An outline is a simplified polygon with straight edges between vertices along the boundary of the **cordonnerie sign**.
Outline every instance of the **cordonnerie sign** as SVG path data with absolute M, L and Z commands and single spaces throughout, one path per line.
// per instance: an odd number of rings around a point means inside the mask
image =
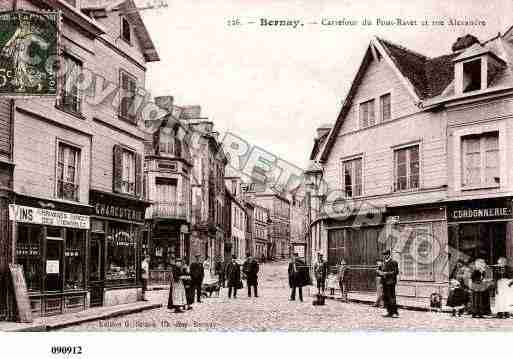
M 0 96 L 57 96 L 57 68 L 56 63 L 58 52 L 58 32 L 60 17 L 58 12 L 49 12 L 39 13 L 28 11 L 11 11 L 7 12 L 0 12 Z

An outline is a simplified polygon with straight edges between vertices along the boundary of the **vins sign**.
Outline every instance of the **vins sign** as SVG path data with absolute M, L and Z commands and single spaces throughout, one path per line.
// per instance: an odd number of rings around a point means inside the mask
M 83 229 L 90 229 L 90 221 L 89 216 L 58 211 L 11 204 L 9 206 L 9 219 L 17 222 L 56 226 Z

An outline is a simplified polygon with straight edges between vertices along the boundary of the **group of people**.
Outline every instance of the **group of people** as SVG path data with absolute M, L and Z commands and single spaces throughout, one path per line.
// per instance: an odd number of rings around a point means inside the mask
M 196 255 L 194 262 L 189 265 L 184 261 L 180 259 L 176 259 L 172 265 L 169 295 L 167 308 L 172 310 L 176 313 L 180 313 L 186 310 L 191 310 L 193 302 L 202 303 L 202 297 L 205 293 L 205 288 L 213 288 L 218 291 L 224 287 L 228 287 L 228 298 L 237 298 L 237 291 L 243 287 L 242 279 L 246 280 L 248 291 L 248 297 L 251 297 L 253 291 L 254 296 L 258 298 L 258 279 L 259 265 L 257 260 L 248 253 L 242 267 L 239 263 L 236 256 L 232 256 L 231 261 L 226 264 L 216 261 L 213 267 L 208 257 L 202 264 L 200 255 Z
M 468 261 L 458 260 L 451 274 L 449 293 L 447 304 L 448 307 L 452 308 L 452 315 L 456 317 L 456 313 L 460 316 L 465 313 L 471 314 L 475 318 L 481 318 L 492 314 L 491 298 L 495 296 L 495 301 L 494 310 L 497 318 L 509 318 L 510 313 L 513 309 L 513 272 L 510 266 L 508 266 L 506 258 L 500 257 L 495 265 L 488 266 L 484 259 L 479 258 L 474 261 Z
M 399 273 L 399 264 L 392 258 L 390 249 L 382 253 L 383 257 L 383 261 L 378 261 L 376 270 L 377 297 L 375 306 L 380 306 L 380 302 L 382 301 L 387 312 L 384 317 L 395 317 L 399 315 L 397 305 L 395 288 L 397 283 L 397 277 Z M 342 259 L 336 267 L 334 272 L 330 273 L 328 263 L 323 257 L 322 253 L 318 253 L 317 258 L 312 267 L 316 283 L 317 291 L 318 295 L 324 296 L 327 287 L 330 289 L 333 296 L 335 287 L 337 284 L 341 293 L 341 299 L 347 301 L 347 270 L 348 268 L 346 262 Z M 297 253 L 294 253 L 288 267 L 288 273 L 289 285 L 291 289 L 290 300 L 294 301 L 296 297 L 296 291 L 299 291 L 299 300 L 303 302 L 303 296 L 302 287 L 313 283 L 310 278 L 310 268 L 302 258 L 299 258 Z

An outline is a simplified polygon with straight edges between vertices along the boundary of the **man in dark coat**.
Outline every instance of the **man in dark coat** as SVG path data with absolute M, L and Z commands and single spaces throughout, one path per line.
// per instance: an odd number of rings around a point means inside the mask
M 309 279 L 308 268 L 305 262 L 299 258 L 297 253 L 294 253 L 289 263 L 288 270 L 288 274 L 289 284 L 291 291 L 290 300 L 293 301 L 295 300 L 296 292 L 297 287 L 299 294 L 299 298 L 302 303 L 303 299 L 302 287 L 309 284 Z
M 258 284 L 258 279 L 259 265 L 256 259 L 251 256 L 249 252 L 246 255 L 246 260 L 243 265 L 243 272 L 246 278 L 247 282 L 248 293 L 248 297 L 251 297 L 251 287 L 255 288 L 254 289 L 254 296 L 258 298 L 258 292 L 257 288 Z
M 396 291 L 397 277 L 399 273 L 399 268 L 397 262 L 391 258 L 391 250 L 387 250 L 383 252 L 383 261 L 382 270 L 378 271 L 378 275 L 381 275 L 382 281 L 383 293 L 383 297 L 384 305 L 387 311 L 386 317 L 393 317 L 394 315 L 398 316 L 397 304 L 396 299 Z
M 325 290 L 326 282 L 328 271 L 328 265 L 326 261 L 324 261 L 322 253 L 318 253 L 318 257 L 316 262 L 314 266 L 314 270 L 318 292 L 318 294 L 324 294 Z
M 201 290 L 202 284 L 204 277 L 204 270 L 203 265 L 200 260 L 200 255 L 195 255 L 195 261 L 190 266 L 191 283 L 192 287 L 193 299 L 196 293 L 196 300 L 199 304 L 201 301 Z
M 237 295 L 237 291 L 240 287 L 241 279 L 240 270 L 240 266 L 236 260 L 237 258 L 234 254 L 232 257 L 232 261 L 227 265 L 226 270 L 226 275 L 228 290 L 228 298 L 231 298 L 232 292 L 233 290 L 233 296 L 235 299 Z

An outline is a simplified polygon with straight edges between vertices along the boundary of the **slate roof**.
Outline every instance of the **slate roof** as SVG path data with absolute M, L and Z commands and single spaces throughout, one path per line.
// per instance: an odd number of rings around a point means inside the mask
M 452 60 L 458 56 L 458 52 L 433 58 L 428 57 L 378 37 L 378 40 L 401 73 L 410 81 L 416 93 L 420 99 L 426 99 L 440 95 L 443 91 L 452 81 L 454 77 L 454 65 Z

